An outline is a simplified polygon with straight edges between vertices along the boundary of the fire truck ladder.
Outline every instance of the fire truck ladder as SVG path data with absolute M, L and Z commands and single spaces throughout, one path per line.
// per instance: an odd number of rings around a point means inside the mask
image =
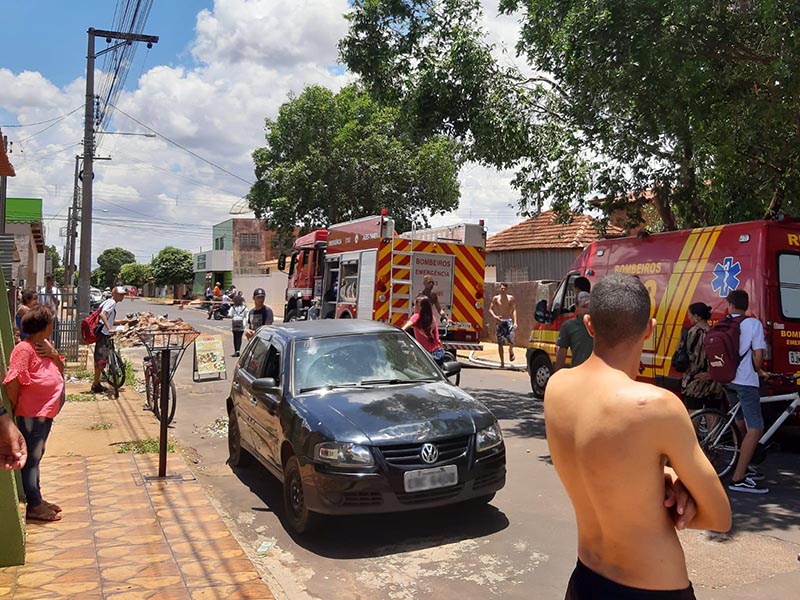
M 409 245 L 409 251 L 397 251 L 392 248 L 392 255 L 390 275 L 389 298 L 389 324 L 402 325 L 411 313 L 411 299 L 412 289 L 411 272 L 413 261 L 413 237 Z

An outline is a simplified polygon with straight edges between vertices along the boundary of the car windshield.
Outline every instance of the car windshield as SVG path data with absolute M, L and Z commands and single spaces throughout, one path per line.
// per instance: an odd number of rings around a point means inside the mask
M 322 388 L 347 387 L 383 384 L 400 384 L 409 382 L 439 380 L 442 376 L 435 364 L 404 332 L 392 332 L 324 337 L 296 341 L 294 345 L 294 389 L 300 393 Z

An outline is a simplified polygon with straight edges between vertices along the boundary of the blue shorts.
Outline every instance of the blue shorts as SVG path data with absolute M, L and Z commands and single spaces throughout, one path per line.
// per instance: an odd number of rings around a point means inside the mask
M 747 429 L 764 429 L 764 422 L 761 409 L 760 396 L 760 388 L 753 386 L 747 386 L 731 383 L 724 386 L 724 391 L 729 402 L 732 406 L 739 400 L 741 403 L 736 416 L 737 419 L 744 419 Z

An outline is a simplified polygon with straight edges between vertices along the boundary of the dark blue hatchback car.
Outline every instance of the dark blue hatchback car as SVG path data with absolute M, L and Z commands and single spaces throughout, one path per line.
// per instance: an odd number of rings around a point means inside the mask
M 250 341 L 239 359 L 228 400 L 230 461 L 235 467 L 253 456 L 282 481 L 287 518 L 292 529 L 301 534 L 311 527 L 318 514 L 358 514 L 421 509 L 468 501 L 477 504 L 488 503 L 505 483 L 506 464 L 503 437 L 497 420 L 484 405 L 448 381 L 432 359 L 411 337 L 394 327 L 372 321 L 352 320 L 317 320 L 262 327 Z M 461 368 L 457 363 L 445 363 L 445 373 Z

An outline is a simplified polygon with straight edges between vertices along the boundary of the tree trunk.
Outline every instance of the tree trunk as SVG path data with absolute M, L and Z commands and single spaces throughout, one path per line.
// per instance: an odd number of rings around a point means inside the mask
M 763 218 L 766 220 L 776 219 L 781 209 L 784 196 L 784 192 L 782 188 L 776 188 L 772 196 L 769 206 L 768 206 Z
M 677 229 L 675 218 L 670 205 L 668 197 L 664 193 L 663 189 L 660 185 L 656 184 L 653 189 L 653 204 L 663 224 L 665 231 L 673 231 Z

